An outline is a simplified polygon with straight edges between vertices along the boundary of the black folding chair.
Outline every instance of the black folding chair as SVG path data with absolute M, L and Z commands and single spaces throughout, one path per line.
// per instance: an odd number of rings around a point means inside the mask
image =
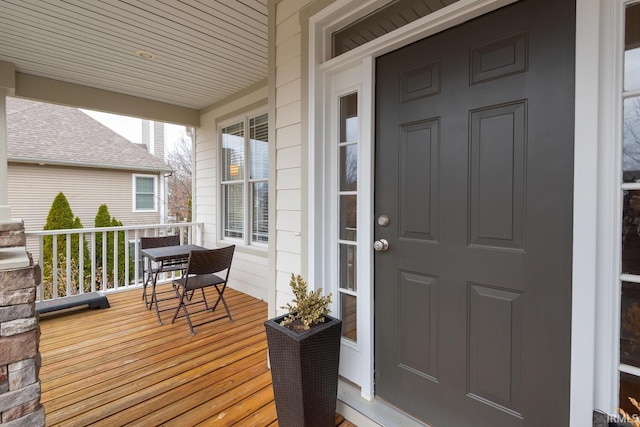
M 158 300 L 156 289 L 157 278 L 160 273 L 178 271 L 185 272 L 187 264 L 187 259 L 183 258 L 178 258 L 154 262 L 147 258 L 144 265 L 143 288 L 143 293 L 142 298 L 145 302 L 146 308 L 151 309 L 155 302 L 159 322 L 161 323 L 158 307 L 158 301 L 162 301 L 170 299 L 174 299 L 173 291 L 169 290 L 162 293 L 171 293 L 171 297 Z M 140 237 L 140 249 L 144 249 L 173 246 L 180 246 L 180 235 L 169 235 L 171 236 L 148 237 Z M 150 284 L 152 288 L 151 293 L 151 300 L 149 301 L 147 294 L 147 287 Z
M 188 322 L 191 334 L 195 335 L 194 327 L 198 326 L 228 317 L 230 322 L 233 320 L 229 309 L 223 295 L 226 288 L 234 252 L 235 244 L 222 248 L 200 251 L 192 251 L 189 256 L 186 274 L 181 278 L 173 280 L 173 287 L 179 299 L 179 304 L 175 312 L 172 323 L 176 320 L 181 309 Z M 226 315 L 209 319 L 193 325 L 190 316 L 200 312 L 209 311 L 213 313 L 221 301 L 226 311 Z M 217 293 L 217 299 L 214 305 L 210 308 L 204 290 L 209 287 L 213 287 Z M 202 301 L 193 299 L 196 289 L 201 289 Z M 197 305 L 204 305 L 196 309 L 192 308 Z

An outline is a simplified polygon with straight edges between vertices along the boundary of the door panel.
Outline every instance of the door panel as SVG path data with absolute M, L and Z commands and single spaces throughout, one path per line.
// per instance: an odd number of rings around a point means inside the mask
M 439 136 L 439 120 L 435 119 L 401 126 L 400 130 L 399 153 L 399 168 L 404 172 L 399 176 L 400 194 L 400 238 L 416 239 L 435 242 L 437 233 L 438 195 L 438 158 Z
M 375 395 L 434 425 L 515 426 L 568 425 L 569 412 L 573 155 L 574 1 L 524 0 L 378 58 L 376 66 L 376 105 L 375 216 L 389 215 L 389 226 L 375 226 L 375 238 L 389 240 L 389 251 L 375 253 Z

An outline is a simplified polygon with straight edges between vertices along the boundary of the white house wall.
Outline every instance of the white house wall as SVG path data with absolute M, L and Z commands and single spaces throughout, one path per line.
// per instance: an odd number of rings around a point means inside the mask
M 276 211 L 275 226 L 276 230 L 275 273 L 274 296 L 270 303 L 269 312 L 271 316 L 282 312 L 281 307 L 292 299 L 289 284 L 291 274 L 300 274 L 306 277 L 306 270 L 303 249 L 306 239 L 302 232 L 306 206 L 305 199 L 307 193 L 303 189 L 306 181 L 303 171 L 306 148 L 301 144 L 307 140 L 301 118 L 306 109 L 303 103 L 303 41 L 300 20 L 300 11 L 312 2 L 296 0 L 273 1 L 269 13 L 275 14 L 271 22 L 275 22 L 275 36 L 271 41 L 271 53 L 273 60 L 270 66 L 273 98 L 271 103 L 275 116 L 276 154 Z
M 265 82 L 252 90 L 225 102 L 218 106 L 213 106 L 204 110 L 200 118 L 201 126 L 196 133 L 194 175 L 193 204 L 195 208 L 194 221 L 203 222 L 203 242 L 205 247 L 211 247 L 223 246 L 229 243 L 220 239 L 218 218 L 220 214 L 218 193 L 220 176 L 218 169 L 219 161 L 218 128 L 221 121 L 234 117 L 255 108 L 259 105 L 267 106 L 267 86 Z M 247 248 L 237 245 L 230 275 L 229 286 L 244 293 L 263 300 L 267 301 L 268 277 L 268 251 L 263 248 Z

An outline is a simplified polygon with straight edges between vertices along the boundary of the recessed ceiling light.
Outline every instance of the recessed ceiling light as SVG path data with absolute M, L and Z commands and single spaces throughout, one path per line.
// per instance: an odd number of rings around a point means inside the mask
M 153 53 L 148 51 L 142 50 L 137 50 L 135 53 L 135 55 L 143 59 L 151 60 L 155 60 L 156 59 L 156 55 Z

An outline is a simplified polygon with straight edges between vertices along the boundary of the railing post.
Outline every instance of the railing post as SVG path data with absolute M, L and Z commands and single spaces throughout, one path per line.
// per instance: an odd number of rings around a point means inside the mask
M 52 295 L 53 299 L 58 298 L 58 265 L 57 261 L 58 257 L 57 244 L 57 235 L 53 235 L 52 238 L 52 282 L 53 284 Z
M 96 291 L 96 265 L 97 261 L 96 254 L 96 233 L 91 231 L 91 291 L 94 292 Z
M 139 267 L 140 257 L 140 253 L 139 242 L 140 238 L 138 228 L 134 232 L 134 282 L 137 286 L 140 275 Z M 144 281 L 144 276 L 143 279 Z
M 78 235 L 79 254 L 78 267 L 78 293 L 83 295 L 84 291 L 84 243 L 85 245 L 84 237 L 84 233 L 80 232 Z
M 124 272 L 125 276 L 124 281 L 125 285 L 127 285 L 131 282 L 130 269 L 130 259 L 131 259 L 130 255 L 129 234 L 126 229 L 124 232 L 124 239 L 123 246 L 124 244 L 125 268 Z
M 72 263 L 71 244 L 72 233 L 67 233 L 65 242 L 66 246 L 66 291 L 65 296 L 70 296 L 73 294 L 72 283 L 72 270 L 71 265 Z
M 107 271 L 108 267 L 107 262 L 107 232 L 103 230 L 102 235 L 102 290 L 106 292 L 107 286 Z
M 39 236 L 39 251 L 38 264 L 42 269 L 44 256 L 43 255 L 44 240 L 44 236 Z M 38 302 L 44 300 L 44 282 L 41 274 L 40 276 L 40 280 L 38 286 L 38 290 L 39 290 L 37 298 Z

